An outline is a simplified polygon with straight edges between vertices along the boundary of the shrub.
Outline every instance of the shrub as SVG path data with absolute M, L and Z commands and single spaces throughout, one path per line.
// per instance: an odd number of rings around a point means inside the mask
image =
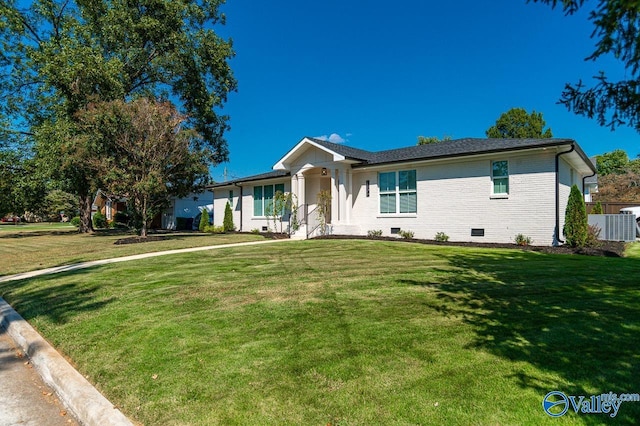
M 96 212 L 93 216 L 93 226 L 96 228 L 105 228 L 107 227 L 107 223 L 106 216 L 100 212 Z
M 199 224 L 199 231 L 204 232 L 206 227 L 209 226 L 209 213 L 207 208 L 206 207 L 201 209 L 201 216 Z
M 588 230 L 586 209 L 583 196 L 577 186 L 578 185 L 572 185 L 569 197 L 565 215 L 564 235 L 566 236 L 566 244 L 572 247 L 584 247 L 585 245 Z
M 235 229 L 234 222 L 233 224 L 233 219 L 232 210 L 229 202 L 227 201 L 225 208 L 223 223 L 224 232 L 234 231 Z
M 401 237 L 404 239 L 412 239 L 414 236 L 414 232 L 409 230 L 405 231 L 404 230 L 400 230 L 398 233 L 400 237 Z
M 381 231 L 383 230 L 370 230 L 367 232 L 367 236 L 370 237 L 381 237 L 383 232 Z
M 212 233 L 216 233 L 218 234 L 225 233 L 224 227 L 222 226 L 208 225 L 204 228 L 203 232 Z
M 515 236 L 515 243 L 520 246 L 526 246 L 530 245 L 533 241 L 531 237 L 526 236 L 520 233 Z
M 592 209 L 591 214 L 602 214 L 604 213 L 602 205 L 600 201 L 597 201 L 595 205 Z
M 252 228 L 250 232 L 254 234 L 260 234 L 260 230 L 257 228 Z
M 79 216 L 76 216 L 72 218 L 70 222 L 74 227 L 79 227 L 81 223 L 81 220 Z
M 123 212 L 117 212 L 114 217 L 114 220 L 117 225 L 121 225 L 128 226 L 129 224 L 130 219 L 128 214 Z
M 587 236 L 585 242 L 585 247 L 597 247 L 601 245 L 599 238 L 601 230 L 598 226 L 594 225 L 588 225 L 587 232 Z
M 446 242 L 449 240 L 449 236 L 443 232 L 437 232 L 435 236 L 435 241 L 440 242 Z

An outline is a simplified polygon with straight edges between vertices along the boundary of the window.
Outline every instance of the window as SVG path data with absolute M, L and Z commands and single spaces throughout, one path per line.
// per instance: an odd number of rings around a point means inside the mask
M 233 203 L 234 191 L 232 190 L 229 191 L 228 201 L 231 207 L 232 206 L 233 208 Z
M 417 213 L 417 199 L 416 170 L 408 170 L 404 171 L 379 173 L 378 178 L 380 197 L 380 214 L 407 213 Z
M 284 193 L 284 184 L 277 184 L 273 185 L 255 186 L 253 199 L 254 205 L 254 209 L 253 216 L 263 216 L 272 215 L 274 193 L 279 192 Z
M 509 182 L 508 165 L 508 161 L 492 161 L 492 172 L 493 194 L 509 194 Z

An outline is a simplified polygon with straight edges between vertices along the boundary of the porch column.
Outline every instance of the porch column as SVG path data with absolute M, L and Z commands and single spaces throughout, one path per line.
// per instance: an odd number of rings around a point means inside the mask
M 331 173 L 331 215 L 332 223 L 336 223 L 340 221 L 339 208 L 339 189 L 338 191 L 339 183 L 339 177 L 338 170 L 334 169 Z
M 340 168 L 339 173 L 339 219 L 341 223 L 348 223 L 347 212 L 347 175 L 346 170 Z
M 353 188 L 352 179 L 353 179 L 351 169 L 345 169 L 345 196 L 346 196 L 344 205 L 345 207 L 345 220 L 347 224 L 351 223 L 352 199 L 352 186 Z
M 306 195 L 304 173 L 300 172 L 295 175 L 297 179 L 297 191 L 298 203 L 299 205 L 303 205 L 307 204 Z

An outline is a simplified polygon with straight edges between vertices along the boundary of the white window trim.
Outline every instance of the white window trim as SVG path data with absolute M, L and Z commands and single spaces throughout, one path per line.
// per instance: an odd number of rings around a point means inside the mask
M 510 175 L 509 171 L 510 167 L 508 160 L 491 160 L 490 163 L 490 171 L 489 169 L 491 186 L 490 191 L 490 199 L 505 199 L 509 198 L 509 192 L 503 193 L 498 193 L 494 192 L 495 188 L 494 179 L 502 179 L 507 178 L 507 186 L 510 191 Z M 497 162 L 506 162 L 508 171 L 506 176 L 493 176 L 493 165 Z
M 378 214 L 377 218 L 412 218 L 417 217 L 417 212 L 418 208 L 417 203 L 417 196 L 418 192 L 417 187 L 417 169 L 405 169 L 403 170 L 399 170 L 382 172 L 378 172 L 378 204 L 377 208 Z M 415 171 L 416 175 L 416 190 L 402 190 L 399 188 L 400 182 L 399 172 Z M 400 194 L 408 194 L 411 193 L 416 193 L 416 212 L 410 212 L 400 213 Z M 380 211 L 380 196 L 386 194 L 395 194 L 395 212 L 391 213 L 384 213 Z M 395 173 L 395 191 L 382 191 L 380 187 L 380 173 Z

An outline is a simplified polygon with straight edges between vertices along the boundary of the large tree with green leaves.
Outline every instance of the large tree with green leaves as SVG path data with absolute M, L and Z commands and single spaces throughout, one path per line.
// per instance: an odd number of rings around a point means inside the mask
M 4 123 L 4 130 L 16 136 L 11 149 L 33 147 L 41 165 L 68 190 L 79 196 L 82 222 L 81 231 L 90 230 L 90 211 L 93 192 L 104 182 L 88 165 L 90 159 L 111 156 L 97 140 L 81 136 L 76 114 L 90 103 L 133 99 L 139 96 L 167 97 L 173 100 L 188 118 L 183 126 L 195 130 L 201 137 L 196 144 L 199 151 L 210 165 L 226 160 L 229 153 L 222 133 L 228 128 L 227 117 L 217 111 L 237 85 L 227 61 L 233 56 L 231 42 L 218 36 L 213 29 L 217 24 L 224 24 L 225 17 L 218 8 L 225 0 L 35 0 L 31 1 L 5 0 L 0 5 L 0 123 Z
M 629 159 L 627 154 L 624 150 L 616 149 L 616 150 L 596 156 L 597 169 L 599 176 L 604 176 L 612 173 L 619 174 L 624 173 L 629 163 Z
M 418 136 L 417 141 L 417 145 L 424 145 L 436 143 L 444 141 L 448 141 L 453 140 L 451 136 L 446 135 L 441 139 L 435 136 L 426 137 L 424 136 Z
M 546 123 L 541 114 L 534 111 L 529 114 L 524 108 L 513 108 L 502 114 L 497 120 L 495 124 L 486 131 L 486 137 L 491 138 L 549 138 L 553 137 L 550 128 L 545 129 Z
M 585 60 L 596 60 L 601 57 L 612 57 L 620 61 L 625 69 L 624 78 L 617 81 L 611 81 L 604 71 L 594 77 L 594 85 L 588 88 L 581 79 L 575 84 L 566 84 L 559 102 L 577 114 L 596 119 L 599 124 L 614 129 L 622 124 L 640 130 L 640 3 L 636 0 L 600 0 L 589 13 L 589 19 L 595 25 L 591 37 L 596 40 L 595 49 Z M 572 15 L 582 8 L 593 3 L 582 0 L 528 0 L 561 8 L 566 15 Z
M 140 236 L 146 237 L 148 228 L 153 218 L 167 206 L 171 196 L 184 197 L 195 188 L 202 189 L 209 181 L 208 165 L 200 141 L 200 136 L 192 129 L 182 128 L 187 116 L 179 114 L 170 102 L 139 98 L 130 102 L 114 101 L 90 104 L 78 113 L 78 140 L 74 145 L 82 147 L 90 141 L 104 147 L 111 155 L 102 158 L 98 157 L 88 161 L 87 165 L 96 173 L 102 176 L 103 186 L 108 193 L 127 195 L 129 207 L 134 215 L 134 222 L 140 223 Z

